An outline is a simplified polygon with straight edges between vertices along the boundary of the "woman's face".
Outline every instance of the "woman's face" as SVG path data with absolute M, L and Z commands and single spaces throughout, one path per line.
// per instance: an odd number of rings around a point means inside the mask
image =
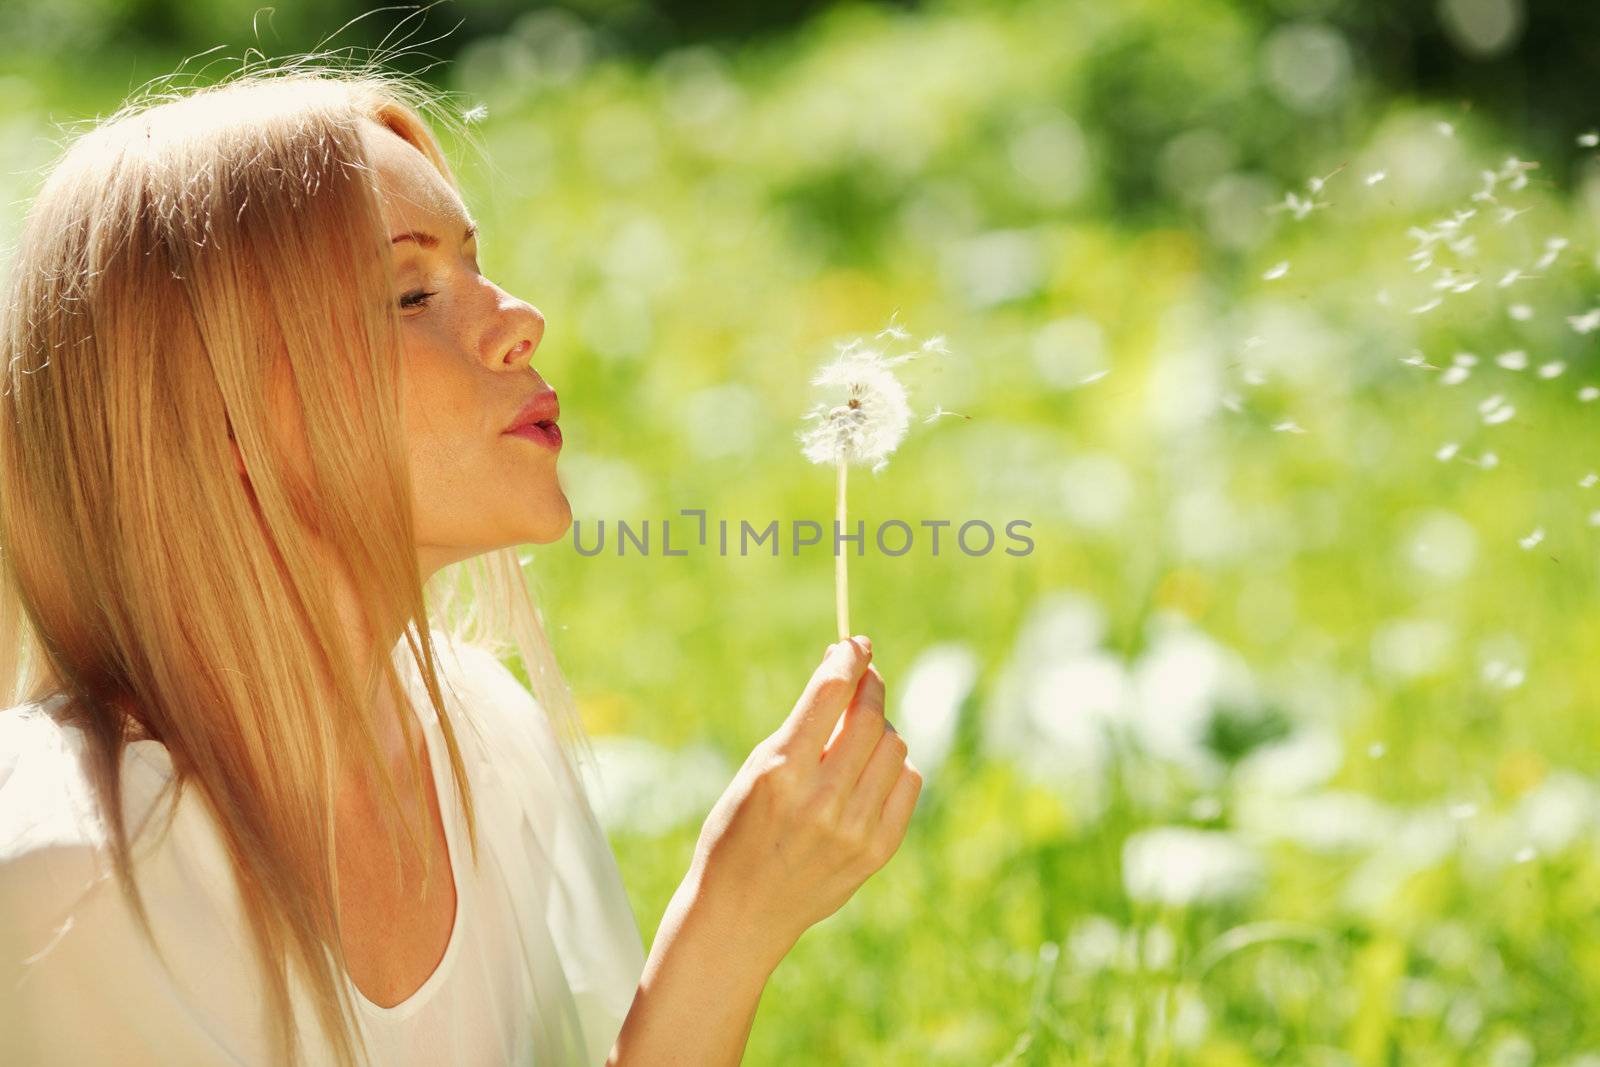
M 553 392 L 532 364 L 544 330 L 544 317 L 534 306 L 503 291 L 479 272 L 473 226 L 460 197 L 417 149 L 378 123 L 363 121 L 363 136 L 380 192 L 396 273 L 395 303 L 400 307 L 406 429 L 415 507 L 417 548 L 425 577 L 444 565 L 511 544 L 557 541 L 571 525 L 571 508 L 557 478 L 558 436 L 506 434 L 522 407 L 536 395 Z

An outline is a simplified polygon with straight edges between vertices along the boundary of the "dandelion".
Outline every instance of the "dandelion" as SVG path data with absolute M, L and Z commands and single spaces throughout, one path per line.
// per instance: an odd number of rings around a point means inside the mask
M 1269 268 L 1262 276 L 1263 280 L 1270 281 L 1276 280 L 1285 276 L 1289 270 L 1290 264 L 1288 261 L 1282 261 Z
M 864 346 L 860 337 L 841 347 L 836 358 L 823 366 L 811 380 L 811 384 L 826 391 L 830 398 L 817 404 L 804 417 L 812 426 L 800 434 L 803 455 L 813 463 L 832 463 L 837 469 L 836 516 L 841 535 L 846 521 L 847 471 L 850 464 L 870 464 L 874 474 L 881 472 L 905 435 L 911 416 L 906 390 L 893 371 L 894 366 L 928 352 L 944 353 L 943 337 L 933 337 L 918 349 L 888 358 L 876 348 Z M 836 612 L 840 641 L 849 638 L 847 554 L 836 551 Z M 905 331 L 892 324 L 876 336 L 903 339 Z

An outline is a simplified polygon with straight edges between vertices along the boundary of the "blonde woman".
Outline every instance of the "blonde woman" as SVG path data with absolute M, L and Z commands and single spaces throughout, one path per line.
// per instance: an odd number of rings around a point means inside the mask
M 512 546 L 560 539 L 571 518 L 556 472 L 561 442 L 556 395 L 535 368 L 544 317 L 479 272 L 476 228 L 424 116 L 432 103 L 408 81 L 301 65 L 200 90 L 146 96 L 73 140 L 33 201 L 13 257 L 0 331 L 0 685 L 0 889 L 0 1064 L 722 1065 L 739 1062 L 766 978 L 807 927 L 837 910 L 900 846 L 922 782 L 883 712 L 884 687 L 863 637 L 831 646 L 779 728 L 753 751 L 711 814 L 648 956 L 577 768 L 590 755 Z M 513 645 L 528 666 L 532 693 L 497 658 Z

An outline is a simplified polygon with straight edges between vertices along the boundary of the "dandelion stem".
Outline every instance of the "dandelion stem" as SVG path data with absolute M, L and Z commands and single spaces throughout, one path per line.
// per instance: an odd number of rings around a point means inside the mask
M 844 641 L 850 637 L 848 617 L 849 611 L 849 597 L 846 553 L 839 550 L 838 536 L 834 542 L 836 561 L 836 614 L 839 640 Z M 837 474 L 836 511 L 838 533 L 843 534 L 846 517 L 846 491 L 848 463 L 842 451 L 836 462 Z

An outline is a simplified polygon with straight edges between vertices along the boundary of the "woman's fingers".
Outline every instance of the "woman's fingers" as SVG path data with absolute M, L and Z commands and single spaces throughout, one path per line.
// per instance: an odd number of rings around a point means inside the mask
M 907 765 L 908 746 L 896 731 L 887 730 L 881 734 L 846 803 L 840 817 L 841 826 L 864 839 L 872 833 L 882 816 L 884 805 Z
M 862 677 L 856 694 L 842 717 L 840 728 L 822 756 L 822 788 L 842 804 L 870 757 L 874 747 L 884 732 L 885 684 L 875 666 L 869 665 Z
M 923 784 L 922 773 L 907 759 L 902 764 L 899 775 L 883 805 L 870 852 L 874 872 L 888 862 L 904 839 Z
M 863 636 L 832 644 L 809 681 L 782 728 L 783 746 L 790 755 L 813 763 L 820 758 L 830 733 L 856 692 L 871 659 L 870 644 Z

